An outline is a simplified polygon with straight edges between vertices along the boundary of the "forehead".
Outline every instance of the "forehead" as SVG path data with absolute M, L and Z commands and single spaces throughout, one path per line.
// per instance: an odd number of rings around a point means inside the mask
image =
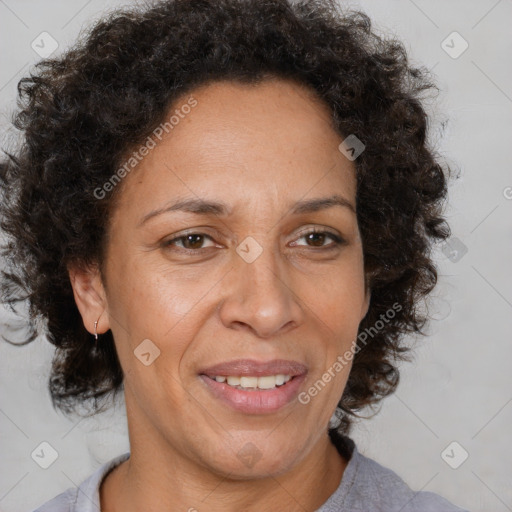
M 194 197 L 202 199 L 220 199 L 227 203 L 236 202 L 247 206 L 288 204 L 305 197 L 341 193 L 346 197 L 355 197 L 355 167 L 337 150 L 342 138 L 333 127 L 329 108 L 308 88 L 287 80 L 273 79 L 257 84 L 247 84 L 225 81 L 204 85 L 177 99 L 167 113 L 164 122 L 171 120 L 172 129 L 165 130 L 153 149 L 139 162 L 133 172 L 124 178 L 121 208 L 131 206 L 131 210 L 145 207 L 144 203 L 151 203 L 153 208 L 176 197 Z

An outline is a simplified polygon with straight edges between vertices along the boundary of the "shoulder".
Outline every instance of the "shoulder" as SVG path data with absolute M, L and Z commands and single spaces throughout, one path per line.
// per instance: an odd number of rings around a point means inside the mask
M 384 510 L 407 512 L 467 512 L 451 503 L 440 495 L 427 491 L 414 491 L 392 470 L 357 452 L 356 455 L 359 459 L 359 469 L 357 481 L 353 491 L 354 498 L 367 499 L 369 504 L 381 504 L 386 503 L 387 508 Z
M 102 481 L 108 472 L 125 460 L 130 457 L 130 451 L 118 456 L 103 464 L 77 487 L 70 488 L 45 503 L 32 512 L 98 512 L 100 509 L 99 489 Z
M 57 496 L 43 504 L 32 512 L 70 512 L 73 510 L 72 506 L 76 503 L 77 495 L 77 488 L 70 488 Z
M 337 490 L 319 510 L 319 512 L 366 512 L 370 510 L 377 510 L 383 512 L 468 512 L 456 506 L 441 496 L 431 492 L 423 491 L 415 492 L 392 470 L 383 466 L 374 460 L 361 454 L 358 450 L 353 440 L 348 437 L 334 434 L 330 437 L 340 453 L 346 457 L 349 461 Z

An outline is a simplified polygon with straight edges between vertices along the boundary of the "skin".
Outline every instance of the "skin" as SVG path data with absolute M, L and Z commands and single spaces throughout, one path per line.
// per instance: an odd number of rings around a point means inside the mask
M 180 510 L 221 512 L 275 510 L 316 511 L 338 487 L 348 461 L 340 456 L 328 438 L 327 425 L 345 386 L 351 366 L 347 364 L 307 405 L 296 399 L 273 414 L 245 414 L 230 408 L 212 396 L 198 375 L 199 368 L 242 357 L 264 360 L 279 358 L 296 360 L 308 366 L 308 375 L 300 390 L 305 392 L 353 343 L 360 323 L 368 309 L 370 294 L 365 288 L 362 245 L 356 215 L 349 207 L 335 207 L 293 216 L 290 206 L 300 200 L 341 195 L 355 208 L 356 192 L 355 166 L 337 148 L 343 139 L 332 127 L 328 108 L 308 89 L 285 79 L 268 79 L 258 85 L 218 82 L 197 88 L 192 94 L 198 103 L 123 180 L 120 200 L 109 225 L 110 237 L 102 280 L 98 268 L 69 268 L 75 299 L 86 327 L 92 334 L 98 317 L 98 334 L 111 329 L 124 374 L 131 457 L 106 476 L 100 490 L 102 512 Z M 143 216 L 182 197 L 223 201 L 233 209 L 229 216 L 203 215 L 176 211 L 156 216 L 138 228 Z M 256 260 L 248 264 L 235 250 L 250 235 L 264 249 Z M 144 339 L 151 339 L 161 354 L 147 367 L 133 353 Z M 260 457 L 251 467 L 236 456 L 246 443 L 253 444 Z M 306 236 L 313 228 L 330 230 L 346 241 L 338 247 L 329 234 L 317 238 Z M 162 243 L 185 232 L 209 235 L 189 243 L 183 239 L 165 247 Z M 170 110 L 185 104 L 189 94 Z

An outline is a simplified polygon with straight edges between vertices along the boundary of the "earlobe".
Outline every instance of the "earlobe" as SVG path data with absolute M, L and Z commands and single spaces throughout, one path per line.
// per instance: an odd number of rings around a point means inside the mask
M 107 304 L 106 297 L 100 274 L 99 269 L 95 267 L 84 269 L 76 267 L 67 267 L 71 285 L 73 289 L 74 299 L 82 317 L 85 328 L 93 335 L 95 331 L 95 322 L 98 322 L 96 327 L 97 333 L 102 333 L 109 329 L 108 315 L 104 314 L 107 310 Z

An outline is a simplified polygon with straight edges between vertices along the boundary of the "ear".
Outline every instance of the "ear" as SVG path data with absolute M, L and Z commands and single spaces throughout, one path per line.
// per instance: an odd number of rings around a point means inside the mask
M 75 266 L 68 266 L 68 272 L 73 291 L 75 302 L 81 314 L 85 328 L 93 335 L 95 331 L 95 322 L 98 321 L 96 332 L 99 334 L 105 332 L 110 329 L 106 296 L 99 269 L 97 266 L 82 268 Z
M 365 282 L 365 293 L 364 300 L 362 306 L 360 321 L 364 320 L 363 319 L 366 315 L 369 309 L 370 302 L 371 298 L 371 290 L 369 286 Z

